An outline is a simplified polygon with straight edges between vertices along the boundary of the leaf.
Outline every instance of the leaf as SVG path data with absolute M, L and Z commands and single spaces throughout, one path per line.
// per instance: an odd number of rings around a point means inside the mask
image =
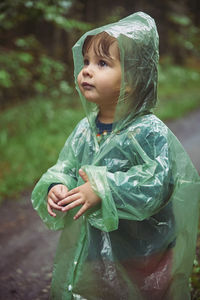
M 170 13 L 169 18 L 170 20 L 176 24 L 183 26 L 189 26 L 191 23 L 191 21 L 189 17 L 185 15 L 171 14 Z
M 5 70 L 0 70 L 0 85 L 4 87 L 9 88 L 13 86 L 13 84 L 9 73 Z
M 30 54 L 26 52 L 22 52 L 18 54 L 18 56 L 21 61 L 25 63 L 31 63 L 33 60 L 33 56 Z

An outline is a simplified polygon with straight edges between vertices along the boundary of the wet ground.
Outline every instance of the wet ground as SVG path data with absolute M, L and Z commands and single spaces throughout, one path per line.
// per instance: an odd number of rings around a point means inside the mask
M 168 126 L 178 138 L 183 145 L 193 162 L 193 163 L 200 174 L 200 110 L 198 110 L 190 114 L 185 118 L 174 121 L 167 124 Z
M 31 191 L 24 193 L 19 201 L 13 201 L 13 199 L 4 202 L 0 209 L 1 213 L 0 222 L 0 300 L 41 300 L 48 299 L 50 284 L 51 280 L 52 264 L 59 235 L 59 232 L 48 231 L 36 213 L 32 208 L 30 201 L 30 197 Z M 180 140 L 191 157 L 197 169 L 200 173 L 200 156 L 199 152 L 200 146 L 200 109 L 183 119 L 168 123 L 168 125 Z M 195 298 L 192 298 L 196 300 L 200 299 L 200 295 Z
M 1 208 L 0 229 L 0 300 L 19 300 L 39 300 L 48 299 L 51 278 L 53 257 L 55 252 L 59 232 L 48 231 L 33 209 L 30 202 L 30 192 L 26 192 L 19 201 L 5 201 Z

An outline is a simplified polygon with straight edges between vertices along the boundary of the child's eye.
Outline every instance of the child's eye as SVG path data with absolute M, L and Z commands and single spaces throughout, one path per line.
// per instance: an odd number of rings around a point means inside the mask
M 99 63 L 100 68 L 101 67 L 108 66 L 108 65 L 104 60 L 100 60 Z
M 84 59 L 84 65 L 89 65 L 89 60 L 88 59 Z

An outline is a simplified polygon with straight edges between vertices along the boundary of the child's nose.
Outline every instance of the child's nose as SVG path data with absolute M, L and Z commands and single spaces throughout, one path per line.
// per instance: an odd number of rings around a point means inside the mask
M 83 76 L 87 76 L 92 77 L 93 73 L 92 67 L 89 65 L 86 66 L 85 65 L 82 71 L 83 72 Z

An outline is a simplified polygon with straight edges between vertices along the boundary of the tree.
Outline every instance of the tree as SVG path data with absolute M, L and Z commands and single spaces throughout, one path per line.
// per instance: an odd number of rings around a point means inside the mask
M 1 43 L 0 52 L 0 102 L 1 106 L 9 102 L 16 101 L 16 99 L 25 99 L 37 93 L 44 95 L 61 96 L 72 91 L 67 81 L 67 67 L 66 62 L 72 68 L 71 63 L 72 59 L 68 52 L 71 54 L 71 39 L 79 33 L 89 29 L 90 25 L 84 22 L 78 21 L 69 17 L 69 11 L 73 1 L 55 0 L 28 1 L 24 0 L 13 1 L 11 0 L 3 0 L 0 5 L 0 19 L 1 23 L 0 34 Z

